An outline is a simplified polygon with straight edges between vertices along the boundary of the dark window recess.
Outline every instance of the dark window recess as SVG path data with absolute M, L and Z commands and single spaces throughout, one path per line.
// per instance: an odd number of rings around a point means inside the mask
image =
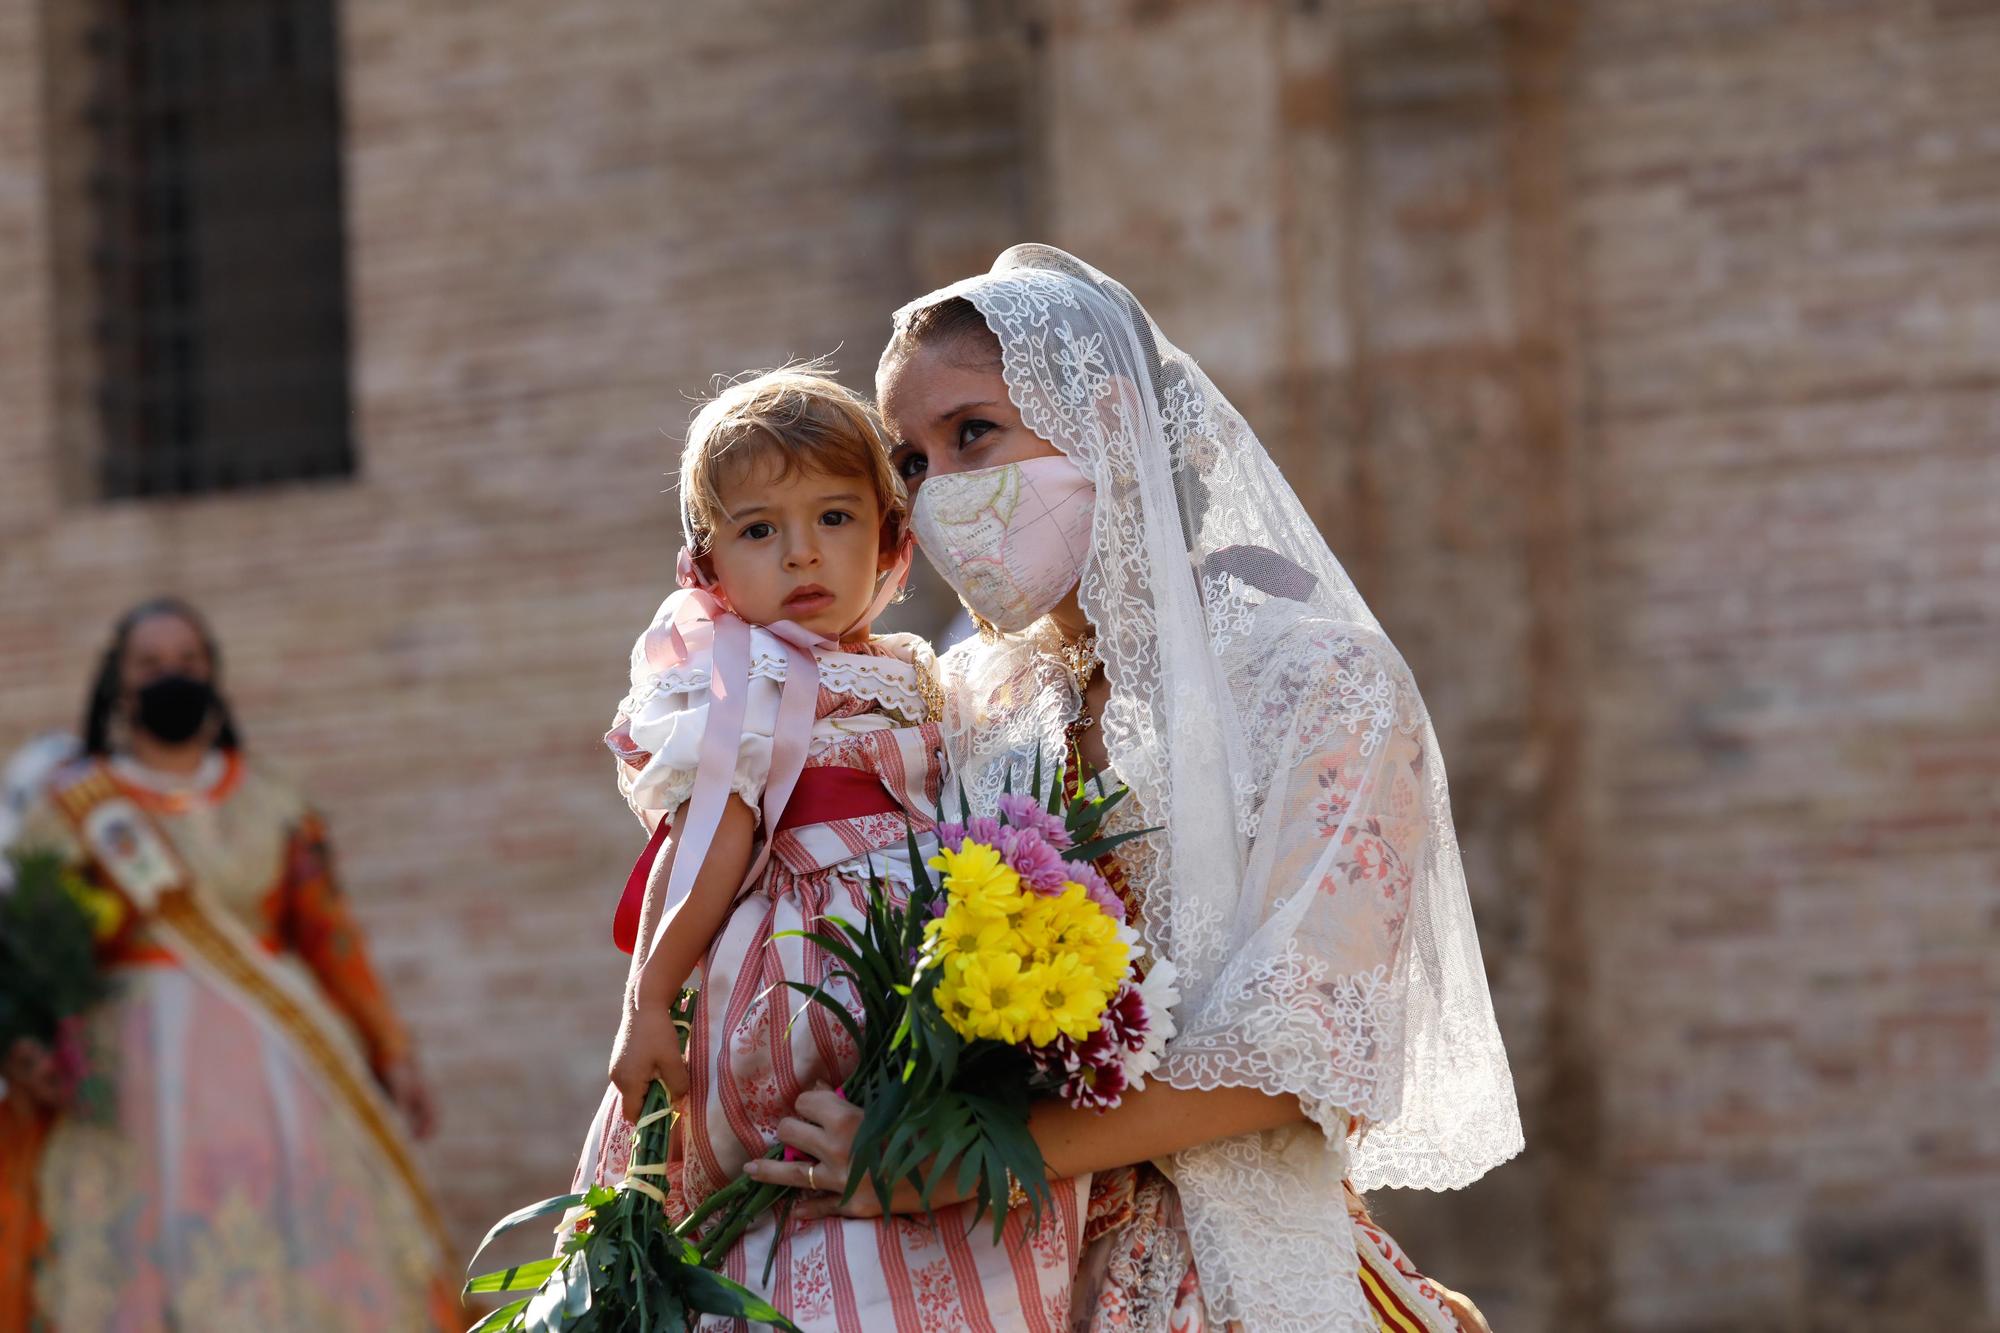
M 98 161 L 90 179 L 98 377 L 94 389 L 104 437 L 100 484 L 106 497 L 180 495 L 249 487 L 352 472 L 337 34 L 333 0 L 97 0 L 100 19 L 90 33 L 94 89 L 89 117 Z

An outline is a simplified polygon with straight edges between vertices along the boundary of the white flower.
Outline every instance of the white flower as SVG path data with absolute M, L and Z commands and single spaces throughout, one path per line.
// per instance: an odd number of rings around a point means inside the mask
M 1167 1042 L 1176 1032 L 1171 1012 L 1181 999 L 1177 986 L 1178 972 L 1172 961 L 1158 960 L 1136 987 L 1145 1005 L 1149 1020 L 1144 1045 L 1136 1052 L 1126 1051 L 1121 1065 L 1131 1088 L 1135 1090 L 1144 1087 L 1144 1078 L 1159 1065 Z

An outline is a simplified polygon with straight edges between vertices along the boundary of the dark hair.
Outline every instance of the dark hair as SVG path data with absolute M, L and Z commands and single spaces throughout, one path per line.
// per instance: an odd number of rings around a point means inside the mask
M 976 354 L 967 358 L 982 363 L 1000 361 L 1002 356 L 999 340 L 981 311 L 967 297 L 958 296 L 918 308 L 899 323 L 884 354 L 883 361 L 900 360 L 917 347 L 969 343 L 976 345 Z
M 242 746 L 229 704 L 220 692 L 221 660 L 218 644 L 204 617 L 190 604 L 173 596 L 160 596 L 143 601 L 126 611 L 114 625 L 112 637 L 103 654 L 87 703 L 83 727 L 84 749 L 87 755 L 102 756 L 110 754 L 110 726 L 122 687 L 122 668 L 130 637 L 139 624 L 156 616 L 173 616 L 190 626 L 200 639 L 210 663 L 211 677 L 217 688 L 214 707 L 221 724 L 215 743 L 224 750 L 236 750 Z

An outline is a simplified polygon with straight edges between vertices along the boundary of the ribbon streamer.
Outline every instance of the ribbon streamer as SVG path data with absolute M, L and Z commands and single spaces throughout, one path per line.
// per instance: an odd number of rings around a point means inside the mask
M 711 652 L 710 705 L 685 827 L 677 831 L 675 857 L 662 912 L 648 951 L 657 948 L 673 909 L 688 895 L 719 829 L 744 732 L 750 679 L 751 626 L 728 609 L 719 592 L 684 548 L 677 559 L 680 586 L 646 636 L 644 652 L 649 665 L 660 672 L 682 665 L 705 646 Z M 770 856 L 772 837 L 806 763 L 818 696 L 817 650 L 840 642 L 787 620 L 764 626 L 784 647 L 787 659 L 762 807 L 763 838 L 737 893 L 755 885 Z M 905 535 L 894 564 L 865 611 L 842 634 L 873 622 L 900 591 L 912 562 L 912 541 Z

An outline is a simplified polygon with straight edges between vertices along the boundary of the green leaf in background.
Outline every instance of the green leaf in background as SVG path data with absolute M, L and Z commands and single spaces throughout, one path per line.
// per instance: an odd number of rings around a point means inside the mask
M 1160 830 L 1156 827 L 1130 831 L 1097 839 L 1081 846 L 1075 847 L 1064 853 L 1065 858 L 1076 861 L 1093 861 L 1128 842 Z
M 704 1313 L 749 1320 L 793 1333 L 801 1333 L 796 1326 L 767 1301 L 748 1289 L 715 1272 L 703 1268 L 690 1267 L 679 1270 L 678 1279 L 689 1308 Z
M 13 886 L 0 894 L 0 1052 L 22 1037 L 51 1045 L 61 1021 L 83 1014 L 110 996 L 111 978 L 98 962 L 93 920 L 80 898 L 91 895 L 121 906 L 125 900 L 89 883 L 68 866 L 58 854 L 45 850 L 13 850 L 6 852 Z
M 524 1297 L 491 1312 L 467 1330 L 467 1333 L 493 1333 L 506 1327 L 515 1317 L 524 1311 L 531 1298 Z
M 515 1227 L 552 1213 L 558 1213 L 586 1202 L 586 1194 L 572 1193 L 547 1199 L 520 1209 L 495 1223 L 484 1236 L 466 1267 L 469 1271 L 477 1262 L 479 1257 L 495 1238 Z
M 561 1256 L 539 1260 L 484 1274 L 469 1280 L 462 1290 L 466 1295 L 535 1290 L 563 1261 Z

